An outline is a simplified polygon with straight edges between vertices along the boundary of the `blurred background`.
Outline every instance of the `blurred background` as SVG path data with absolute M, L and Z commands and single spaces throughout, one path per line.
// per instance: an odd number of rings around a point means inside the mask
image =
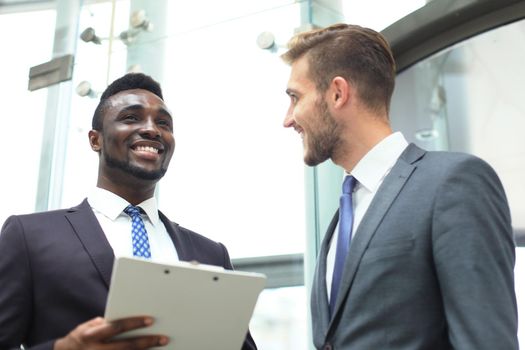
M 399 70 L 391 111 L 392 125 L 410 140 L 429 150 L 452 150 L 473 153 L 488 161 L 500 175 L 509 198 L 518 246 L 523 245 L 525 234 L 525 104 L 523 83 L 525 76 L 525 1 L 455 0 L 336 0 L 314 1 L 272 0 L 209 0 L 187 1 L 165 0 L 56 0 L 0 0 L 0 58 L 2 114 L 5 122 L 0 142 L 4 152 L 0 177 L 0 223 L 11 215 L 78 205 L 95 184 L 98 158 L 90 149 L 87 136 L 98 97 L 109 83 L 129 71 L 144 72 L 161 82 L 166 102 L 175 118 L 176 149 L 169 171 L 158 187 L 159 208 L 177 223 L 227 245 L 237 270 L 262 272 L 268 275 L 268 286 L 260 296 L 250 327 L 260 349 L 310 349 L 309 289 L 319 243 L 337 206 L 342 172 L 329 161 L 313 169 L 303 166 L 301 138 L 281 125 L 289 102 L 285 92 L 289 69 L 279 58 L 293 33 L 338 22 L 354 23 L 383 32 L 392 44 Z M 517 247 L 516 288 L 520 310 L 525 306 L 523 247 Z M 525 330 L 521 326 L 519 337 L 525 345 Z

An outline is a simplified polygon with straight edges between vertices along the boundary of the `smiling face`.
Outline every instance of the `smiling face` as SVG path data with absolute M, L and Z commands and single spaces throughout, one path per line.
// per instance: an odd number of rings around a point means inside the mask
M 103 113 L 102 130 L 91 130 L 89 136 L 92 149 L 99 152 L 99 186 L 114 191 L 113 187 L 136 185 L 138 182 L 155 184 L 167 171 L 175 146 L 172 117 L 162 99 L 147 90 L 134 89 L 123 91 L 112 96 L 107 101 L 108 106 Z
M 331 115 L 327 104 L 322 94 L 319 93 L 313 81 L 308 78 L 308 62 L 306 57 L 302 57 L 293 63 L 291 73 L 286 92 L 290 97 L 290 105 L 285 118 L 284 127 L 293 127 L 301 136 L 303 140 L 304 157 L 304 161 L 307 165 L 314 166 L 319 164 L 332 157 L 333 153 L 339 142 L 340 137 L 337 123 Z

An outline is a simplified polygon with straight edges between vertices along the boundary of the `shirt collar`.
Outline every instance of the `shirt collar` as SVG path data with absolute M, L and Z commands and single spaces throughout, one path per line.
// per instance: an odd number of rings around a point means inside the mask
M 90 192 L 88 197 L 88 201 L 93 208 L 113 221 L 120 215 L 126 215 L 122 212 L 129 204 L 125 199 L 107 190 L 97 187 Z M 137 205 L 146 213 L 148 218 L 153 225 L 157 225 L 160 219 L 159 219 L 157 203 L 155 198 L 152 197 Z
M 360 185 L 364 186 L 368 191 L 375 192 L 378 188 L 384 178 L 389 172 L 394 165 L 401 154 L 409 144 L 400 132 L 395 132 L 382 140 L 371 149 L 355 166 L 351 173 L 356 179 Z

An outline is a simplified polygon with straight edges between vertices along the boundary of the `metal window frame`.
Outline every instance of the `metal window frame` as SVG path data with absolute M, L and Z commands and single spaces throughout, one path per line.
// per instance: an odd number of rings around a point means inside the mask
M 444 49 L 464 40 L 494 28 L 525 18 L 525 0 L 433 0 L 423 7 L 398 21 L 386 28 L 382 32 L 390 43 L 397 65 L 397 74 L 425 58 Z
M 264 256 L 232 259 L 232 264 L 236 270 L 243 271 L 263 273 L 267 276 L 266 288 L 277 288 L 299 286 L 304 285 L 304 254 L 285 254 L 287 255 Z

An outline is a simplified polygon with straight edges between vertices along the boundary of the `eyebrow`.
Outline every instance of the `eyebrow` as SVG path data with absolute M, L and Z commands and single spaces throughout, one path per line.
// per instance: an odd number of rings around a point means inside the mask
M 286 91 L 285 91 L 288 96 L 293 95 L 299 96 L 302 94 L 299 92 L 300 91 L 293 88 L 287 88 Z
M 146 108 L 142 105 L 140 104 L 136 104 L 134 105 L 130 105 L 122 109 L 119 113 L 121 113 L 129 111 L 134 111 L 143 110 Z M 173 119 L 170 112 L 164 107 L 160 107 L 158 110 L 158 113 L 165 115 Z

